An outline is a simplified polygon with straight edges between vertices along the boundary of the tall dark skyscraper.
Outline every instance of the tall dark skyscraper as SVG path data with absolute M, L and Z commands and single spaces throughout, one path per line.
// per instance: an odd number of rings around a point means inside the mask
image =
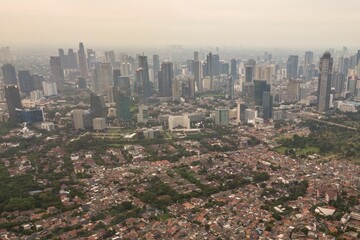
M 220 62 L 219 55 L 217 54 L 213 54 L 210 52 L 207 56 L 207 76 L 208 76 L 212 77 L 220 75 Z
M 1 67 L 3 76 L 4 84 L 17 84 L 17 80 L 15 67 L 11 64 L 5 64 Z
M 122 122 L 126 122 L 131 120 L 130 104 L 131 98 L 130 80 L 129 77 L 119 77 L 113 88 L 114 90 L 114 99 L 116 104 L 117 114 L 117 119 Z
M 157 82 L 158 80 L 158 73 L 160 70 L 160 64 L 159 55 L 153 55 L 153 67 L 154 81 Z
M 332 58 L 330 53 L 329 52 L 325 52 L 321 58 L 320 61 L 319 71 L 320 69 L 318 88 L 318 111 L 323 112 L 329 111 L 331 83 L 332 77 L 333 58 Z
M 159 73 L 159 84 L 158 82 L 159 90 L 159 96 L 162 97 L 171 97 L 172 95 L 172 85 L 174 77 L 173 63 L 171 62 L 163 62 L 161 65 L 161 70 Z
M 142 96 L 140 96 L 142 99 L 144 104 L 145 103 L 146 103 L 151 94 L 150 82 L 149 75 L 149 70 L 148 65 L 147 56 L 139 56 L 138 59 L 139 68 L 136 75 L 137 77 L 137 84 L 140 85 L 142 90 L 141 93 Z
M 227 94 L 229 99 L 234 99 L 234 81 L 232 76 L 229 76 L 227 79 Z
M 126 96 L 131 96 L 131 90 L 130 81 L 129 77 L 122 76 L 121 78 L 120 76 L 116 82 L 114 82 L 114 86 L 116 87 L 120 87 L 120 90 L 126 94 Z
M 117 83 L 120 77 L 121 77 L 121 73 L 120 69 L 113 69 L 113 76 L 114 86 L 118 84 Z
M 271 85 L 267 84 L 266 80 L 254 80 L 254 92 L 255 104 L 261 106 L 263 102 L 263 93 L 266 92 L 270 92 L 270 86 Z
M 31 76 L 29 71 L 27 70 L 20 70 L 18 71 L 19 85 L 21 92 L 28 94 L 32 91 L 35 90 L 35 84 L 34 80 Z
M 360 61 L 360 50 L 358 50 L 357 55 L 357 60 L 356 65 L 359 65 Z
M 94 93 L 91 93 L 90 96 L 90 107 L 91 117 L 94 118 L 105 118 L 106 116 L 106 109 L 104 97 L 103 95 L 98 95 Z
M 5 85 L 4 89 L 6 101 L 8 109 L 9 114 L 9 118 L 11 121 L 15 121 L 17 120 L 17 116 L 16 109 L 21 109 L 22 107 L 20 95 L 18 86 L 16 85 Z
M 231 59 L 231 64 L 230 68 L 231 74 L 233 80 L 237 80 L 238 78 L 238 71 L 237 60 L 235 59 Z
M 55 82 L 57 85 L 58 90 L 62 90 L 64 87 L 64 81 L 65 83 L 64 76 L 64 72 L 61 66 L 61 62 L 60 57 L 56 56 L 52 56 L 51 55 L 50 60 L 51 78 L 53 82 Z
M 251 65 L 245 65 L 245 82 L 252 82 L 253 80 L 253 66 Z
M 84 45 L 81 41 L 79 44 L 78 57 L 80 70 L 81 76 L 82 77 L 86 79 L 88 75 L 87 70 L 87 63 L 86 56 L 85 52 Z
M 298 56 L 292 55 L 290 55 L 287 61 L 287 78 L 290 79 L 296 79 L 298 76 Z
M 273 97 L 270 92 L 265 91 L 264 90 L 262 99 L 263 113 L 263 119 L 266 120 L 270 120 L 268 119 L 272 118 L 273 106 Z

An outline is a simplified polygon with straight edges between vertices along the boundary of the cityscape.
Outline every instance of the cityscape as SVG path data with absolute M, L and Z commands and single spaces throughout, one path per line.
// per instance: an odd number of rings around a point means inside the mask
M 34 9 L 34 39 L 18 37 L 1 23 L 0 28 L 5 34 L 0 39 L 0 239 L 95 239 L 207 239 L 211 240 L 244 239 L 284 240 L 289 239 L 360 239 L 360 49 L 358 31 L 338 29 L 342 38 L 336 39 L 324 26 L 340 24 L 345 6 L 334 4 L 314 19 L 319 19 L 318 34 L 329 36 L 326 43 L 315 34 L 296 41 L 292 40 L 293 29 L 285 30 L 290 22 L 278 21 L 275 12 L 268 25 L 275 28 L 273 36 L 253 37 L 254 42 L 243 32 L 219 30 L 224 40 L 216 35 L 211 42 L 206 31 L 197 25 L 214 23 L 211 33 L 215 35 L 216 28 L 233 17 L 251 12 L 257 7 L 255 3 L 224 1 L 224 7 L 212 0 L 206 6 L 196 3 L 188 8 L 175 1 L 179 10 L 149 19 L 149 9 L 155 11 L 170 10 L 173 6 L 154 6 L 148 3 L 118 3 L 108 0 L 106 6 L 91 1 L 87 4 L 81 0 L 72 6 L 68 0 L 63 0 L 64 7 L 71 6 L 70 10 L 53 9 L 42 0 L 36 0 L 33 5 L 24 2 L 18 13 L 27 8 Z M 68 17 L 55 22 L 59 28 L 75 29 L 78 23 L 72 23 L 71 19 L 87 19 L 92 8 L 100 10 L 90 17 L 100 21 L 84 24 L 99 31 L 99 36 L 65 32 L 58 36 L 52 28 L 41 40 L 37 34 L 42 13 L 64 14 Z M 143 39 L 124 27 L 120 39 L 113 29 L 114 39 L 108 40 L 99 24 L 132 16 L 139 19 L 126 22 L 138 34 L 142 29 Z M 252 24 L 252 29 L 266 23 L 267 7 L 277 13 L 283 12 L 279 6 L 296 16 L 303 7 L 279 0 L 274 0 L 275 6 L 262 6 L 257 12 L 265 14 Z M 0 12 L 0 22 L 12 16 L 15 5 L 8 2 Z M 348 9 L 348 25 L 356 25 L 357 3 L 353 2 L 353 9 Z M 201 10 L 197 16 L 191 15 L 184 23 L 194 23 L 185 32 L 180 22 L 187 10 L 191 13 Z M 137 15 L 126 12 L 118 19 L 111 15 L 121 9 L 138 10 Z M 157 22 L 158 32 L 147 32 L 148 24 Z M 12 23 L 25 30 L 24 20 L 20 17 Z M 319 20 L 331 14 L 338 17 L 325 23 Z M 89 7 L 89 12 L 72 14 L 84 6 Z M 279 39 L 276 32 L 280 25 L 284 35 Z M 307 23 L 304 19 L 304 33 L 310 33 Z M 317 12 L 318 3 L 314 3 L 311 13 Z M 165 24 L 174 24 L 171 32 Z M 104 16 L 99 13 L 106 10 L 109 15 Z M 194 34 L 198 30 L 204 37 Z M 185 33 L 193 37 L 182 38 Z

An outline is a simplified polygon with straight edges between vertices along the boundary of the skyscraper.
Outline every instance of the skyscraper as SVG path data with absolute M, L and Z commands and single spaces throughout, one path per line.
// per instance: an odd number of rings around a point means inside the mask
M 234 99 L 234 81 L 232 76 L 229 76 L 227 79 L 227 94 L 229 99 Z
M 105 56 L 106 62 L 109 62 L 110 63 L 112 67 L 116 67 L 116 60 L 115 53 L 112 49 L 111 51 L 107 51 L 105 52 Z
M 81 41 L 79 44 L 78 57 L 80 70 L 81 76 L 82 77 L 86 79 L 88 75 L 87 72 L 87 64 L 85 52 L 84 45 Z
M 201 66 L 202 66 L 200 61 L 194 61 L 194 67 L 193 65 L 194 74 L 194 78 L 197 89 L 197 91 L 202 91 L 202 75 Z
M 55 82 L 57 85 L 58 90 L 63 90 L 65 81 L 64 78 L 64 72 L 61 66 L 61 61 L 59 56 L 52 56 L 51 55 L 50 60 L 51 78 L 53 82 Z
M 329 110 L 330 98 L 331 82 L 332 76 L 333 58 L 332 58 L 330 53 L 329 52 L 325 52 L 321 58 L 320 61 L 319 71 L 320 69 L 318 88 L 318 111 L 323 112 L 325 112 Z
M 307 51 L 305 52 L 304 63 L 304 75 L 307 80 L 311 79 L 313 77 L 312 74 L 313 70 L 312 72 L 313 56 L 313 52 L 309 51 Z
M 287 78 L 290 79 L 296 79 L 298 76 L 298 56 L 292 55 L 291 54 L 288 58 L 287 63 Z
M 56 83 L 52 82 L 44 82 L 42 83 L 42 87 L 44 94 L 44 96 L 50 96 L 57 95 L 57 87 Z
M 159 55 L 153 55 L 153 67 L 154 81 L 157 82 L 158 80 L 158 73 L 160 70 L 160 64 Z
M 137 78 L 138 83 L 136 84 L 140 84 L 142 89 L 142 99 L 144 103 L 146 103 L 151 94 L 150 82 L 149 75 L 149 70 L 148 65 L 147 56 L 141 55 L 143 56 L 139 56 L 138 59 L 139 69 L 138 68 L 137 72 L 139 71 L 139 73 L 137 73 Z
M 196 61 L 199 61 L 199 52 L 198 51 L 194 51 L 194 59 L 192 60 Z
M 161 65 L 161 70 L 159 73 L 159 81 L 158 85 L 159 89 L 159 96 L 162 97 L 171 97 L 172 95 L 172 84 L 174 77 L 173 63 L 171 62 L 163 62 Z
M 237 80 L 238 78 L 238 73 L 237 60 L 235 59 L 231 59 L 231 75 L 233 80 Z
M 119 79 L 121 76 L 121 70 L 119 69 L 113 69 L 113 76 L 114 86 L 118 84 L 117 83 Z
M 218 125 L 225 126 L 229 124 L 229 109 L 216 109 L 215 112 L 215 124 Z
M 109 86 L 113 86 L 114 84 L 113 78 L 112 75 L 112 68 L 110 63 L 96 63 L 94 71 L 94 76 L 93 81 L 92 88 L 94 92 L 105 92 L 108 88 Z
M 254 92 L 255 104 L 261 106 L 263 102 L 263 93 L 266 92 L 270 92 L 270 85 L 264 80 L 254 80 Z
M 217 54 L 213 54 L 210 52 L 207 56 L 207 65 L 206 63 L 207 69 L 206 76 L 215 77 L 213 76 L 218 76 L 220 73 L 220 62 L 219 55 Z
M 16 85 L 5 85 L 4 88 L 5 95 L 8 111 L 9 115 L 9 119 L 12 121 L 16 121 L 17 120 L 17 116 L 16 109 L 21 109 L 22 107 L 20 95 L 18 86 Z
M 245 82 L 252 82 L 253 80 L 253 66 L 251 65 L 245 65 Z
M 34 80 L 31 76 L 29 71 L 27 70 L 20 70 L 18 71 L 19 85 L 21 92 L 28 94 L 32 91 L 35 90 L 35 85 Z
M 17 80 L 15 67 L 11 64 L 5 64 L 0 68 L 2 69 L 3 79 L 4 84 L 17 84 Z
M 273 106 L 273 97 L 270 92 L 264 91 L 266 92 L 263 92 L 262 102 L 263 112 L 263 119 L 266 120 L 270 120 L 268 119 L 272 118 Z
M 98 95 L 94 93 L 91 93 L 90 96 L 90 105 L 91 117 L 94 118 L 105 118 L 106 116 L 106 109 L 104 97 L 103 95 Z

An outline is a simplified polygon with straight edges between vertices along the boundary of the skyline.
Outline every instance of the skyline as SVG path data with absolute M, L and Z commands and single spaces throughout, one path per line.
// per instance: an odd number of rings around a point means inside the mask
M 359 48 L 360 33 L 353 28 L 360 19 L 356 9 L 360 8 L 360 2 L 355 0 L 349 0 L 345 3 L 338 0 L 329 1 L 321 0 L 315 2 L 307 0 L 301 2 L 278 0 L 263 2 L 256 1 L 252 2 L 227 0 L 222 2 L 215 0 L 192 2 L 188 0 L 181 1 L 169 1 L 159 0 L 155 2 L 146 0 L 134 2 L 109 0 L 102 1 L 90 0 L 92 1 L 79 0 L 75 2 L 68 0 L 62 0 L 60 6 L 58 1 L 50 0 L 37 0 L 29 2 L 24 0 L 3 3 L 0 12 L 0 28 L 2 32 L 0 39 L 0 45 L 8 45 L 16 47 L 40 47 L 71 46 L 76 42 L 81 41 L 96 47 L 110 46 L 115 47 L 162 47 L 168 45 L 182 45 L 186 47 L 207 46 L 246 48 L 322 48 L 346 46 L 350 48 Z

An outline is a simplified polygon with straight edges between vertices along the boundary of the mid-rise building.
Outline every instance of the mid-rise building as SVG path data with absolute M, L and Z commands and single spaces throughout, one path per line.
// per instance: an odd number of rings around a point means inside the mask
M 229 109 L 216 109 L 215 112 L 215 124 L 218 125 L 225 126 L 229 124 Z

